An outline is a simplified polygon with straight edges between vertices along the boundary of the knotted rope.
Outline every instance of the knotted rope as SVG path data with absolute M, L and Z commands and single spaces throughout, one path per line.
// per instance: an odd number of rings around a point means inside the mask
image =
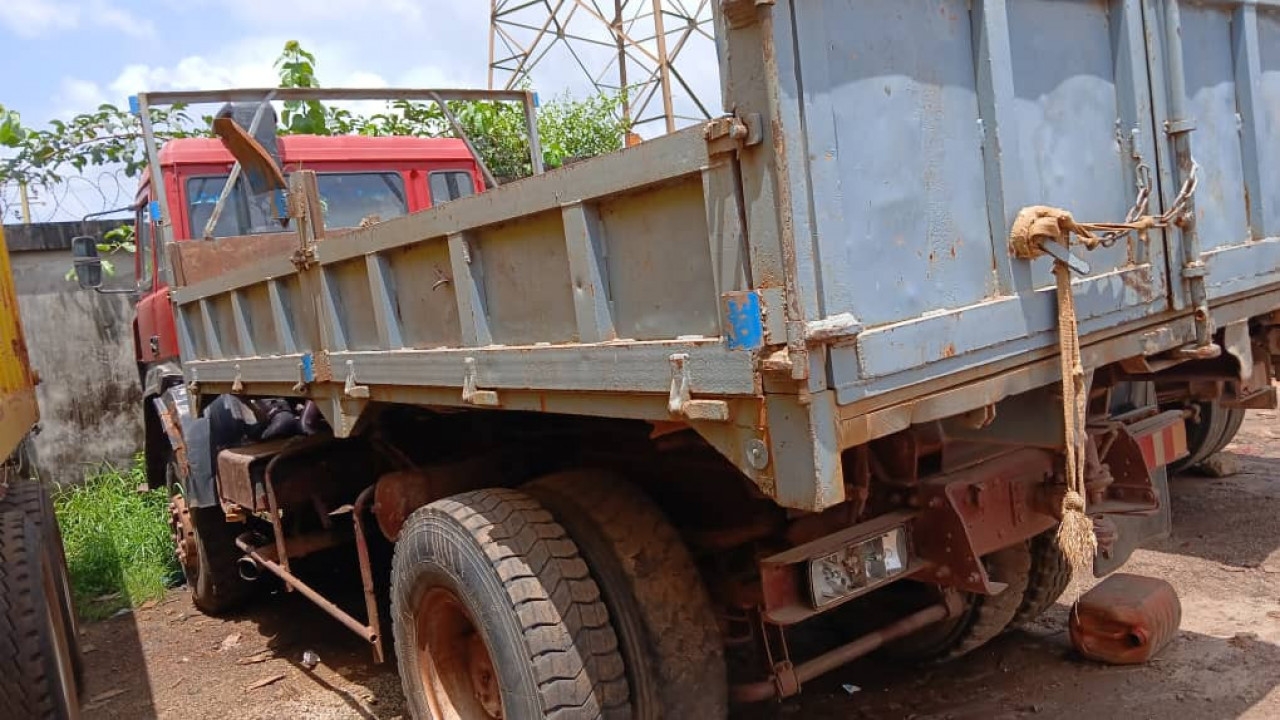
M 1063 404 L 1065 463 L 1067 490 L 1063 497 L 1057 543 L 1074 568 L 1090 568 L 1098 550 L 1092 522 L 1087 515 L 1087 496 L 1084 473 L 1086 408 L 1088 396 L 1080 350 L 1078 325 L 1072 289 L 1071 269 L 1065 260 L 1055 256 L 1054 268 L 1058 303 L 1057 317 Z M 1145 243 L 1149 229 L 1170 226 L 1180 222 L 1197 185 L 1197 170 L 1195 166 L 1168 211 L 1159 216 L 1147 215 L 1150 196 L 1149 180 L 1140 168 L 1138 197 L 1123 223 L 1080 223 L 1067 210 L 1046 206 L 1026 207 L 1018 214 L 1010 234 L 1010 250 L 1016 257 L 1029 260 L 1046 254 L 1045 243 L 1053 242 L 1069 253 L 1073 237 L 1086 249 L 1111 246 L 1119 239 L 1134 232 Z

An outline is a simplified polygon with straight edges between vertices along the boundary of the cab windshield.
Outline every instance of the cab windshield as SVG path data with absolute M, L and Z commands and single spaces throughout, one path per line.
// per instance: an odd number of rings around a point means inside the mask
M 326 228 L 356 228 L 366 219 L 382 221 L 408 214 L 408 205 L 402 176 L 394 172 L 322 172 L 317 174 L 317 186 L 324 211 Z M 241 177 L 229 197 L 214 229 L 214 237 L 222 237 L 277 232 L 282 229 L 275 219 L 270 195 L 253 195 Z M 186 184 L 190 237 L 201 237 L 228 175 L 191 177 Z

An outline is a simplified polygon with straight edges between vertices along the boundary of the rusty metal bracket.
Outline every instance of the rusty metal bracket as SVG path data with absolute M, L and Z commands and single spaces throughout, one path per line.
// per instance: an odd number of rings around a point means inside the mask
M 763 6 L 771 6 L 775 5 L 775 0 L 720 0 L 721 9 L 730 28 L 739 29 L 753 24 L 757 19 L 757 8 Z
M 741 148 L 760 144 L 763 140 L 763 121 L 760 113 L 749 113 L 742 116 L 731 115 L 712 119 L 703 125 L 703 134 L 708 146 L 708 153 L 712 155 L 737 151 Z
M 465 372 L 462 391 L 462 402 L 472 405 L 494 407 L 499 406 L 500 402 L 496 391 L 478 389 L 476 363 L 474 356 L 465 359 Z
M 729 410 L 727 402 L 719 400 L 691 400 L 691 386 L 692 382 L 688 367 L 688 353 L 676 353 L 668 357 L 671 367 L 671 383 L 668 402 L 668 410 L 674 415 L 682 415 L 691 420 L 726 422 L 729 418 Z
M 1004 584 L 991 580 L 981 559 L 985 555 L 1034 536 L 1054 526 L 1057 521 L 1049 509 L 1057 506 L 1046 496 L 1044 480 L 1054 470 L 1055 454 L 1050 450 L 1022 449 L 986 461 L 969 469 L 925 481 L 919 486 L 923 512 L 912 525 L 912 536 L 918 556 L 930 564 L 915 577 L 939 585 L 982 594 L 995 594 L 1004 589 Z
M 346 361 L 347 372 L 344 385 L 344 395 L 350 398 L 357 399 L 368 399 L 370 395 L 370 390 L 368 386 L 360 385 L 356 382 L 354 363 L 351 359 Z

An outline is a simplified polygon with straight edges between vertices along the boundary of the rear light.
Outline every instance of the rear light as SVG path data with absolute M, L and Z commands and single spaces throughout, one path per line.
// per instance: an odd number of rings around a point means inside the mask
M 811 598 L 814 606 L 820 608 L 883 584 L 904 573 L 909 565 L 908 537 L 905 527 L 899 526 L 880 535 L 844 546 L 835 552 L 809 561 L 809 579 Z

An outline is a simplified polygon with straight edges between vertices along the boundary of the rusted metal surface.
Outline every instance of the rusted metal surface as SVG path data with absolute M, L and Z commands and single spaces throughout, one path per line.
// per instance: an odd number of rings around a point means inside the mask
M 1181 606 L 1173 587 L 1165 580 L 1128 574 L 1114 574 L 1076 601 L 1069 618 L 1070 635 L 1073 646 L 1086 658 L 1112 664 L 1138 664 L 1150 660 L 1177 635 L 1181 618 Z
M 916 577 L 941 585 L 983 594 L 994 594 L 1004 587 L 990 579 L 980 557 L 1037 535 L 1057 523 L 1053 510 L 1060 504 L 1053 497 L 1053 487 L 1046 483 L 1055 469 L 1055 455 L 1045 450 L 1023 449 L 987 461 L 973 468 L 922 482 L 919 497 L 922 512 L 912 525 L 912 535 L 919 558 L 930 563 Z
M 911 634 L 931 624 L 945 620 L 958 611 L 953 605 L 941 603 L 921 610 L 893 623 L 797 665 L 793 665 L 789 661 L 778 663 L 775 667 L 773 677 L 759 682 L 736 685 L 731 688 L 731 698 L 738 703 L 758 702 L 774 698 L 785 698 L 799 693 L 804 683 L 874 651 L 895 640 Z
M 258 547 L 251 543 L 251 534 L 245 534 L 235 540 L 237 547 L 261 566 L 276 575 L 290 588 L 297 591 L 358 635 L 372 644 L 379 638 L 372 627 L 365 625 L 327 599 L 284 567 L 261 552 L 262 548 Z
M 169 507 L 171 532 L 174 542 L 175 554 L 187 577 L 195 577 L 198 571 L 198 547 L 195 540 L 195 531 L 189 508 L 181 494 L 175 494 L 170 499 Z
M 404 522 L 414 510 L 437 499 L 478 487 L 481 483 L 499 476 L 497 457 L 482 456 L 455 463 L 435 465 L 412 470 L 391 472 L 380 477 L 375 487 L 372 509 L 382 534 L 390 541 L 396 541 Z
M 294 231 L 244 236 L 224 237 L 206 241 L 176 243 L 169 249 L 173 259 L 173 268 L 177 285 L 191 285 L 229 274 L 258 263 L 265 257 L 288 255 L 297 249 L 298 241 L 297 235 Z M 337 230 L 330 234 L 337 235 L 345 231 Z
M 384 652 L 380 629 L 380 622 L 372 570 L 363 518 L 365 512 L 377 486 L 376 483 L 364 489 L 357 498 L 352 511 L 357 552 L 369 629 L 372 631 L 372 639 L 374 662 L 381 664 L 384 659 Z

